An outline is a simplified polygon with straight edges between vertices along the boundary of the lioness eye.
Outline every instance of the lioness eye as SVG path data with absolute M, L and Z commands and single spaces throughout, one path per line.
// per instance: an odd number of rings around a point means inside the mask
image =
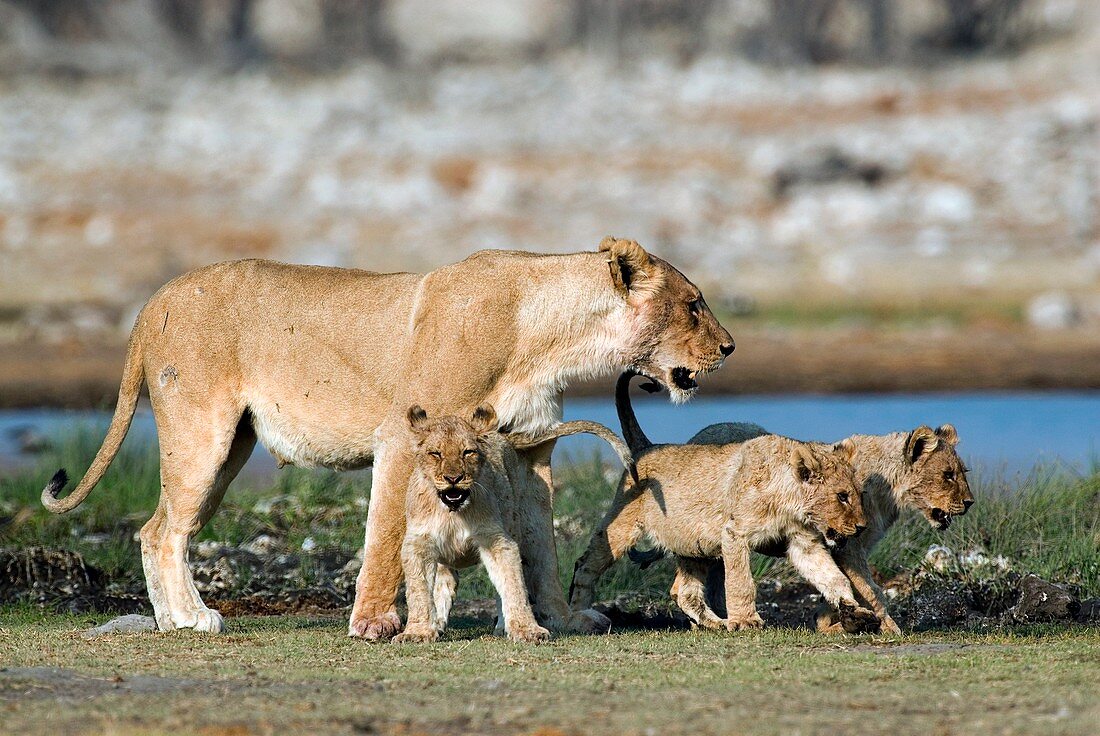
M 702 305 L 700 298 L 696 298 L 688 304 L 689 311 L 693 316 L 697 316 L 701 313 Z
M 849 494 L 845 492 L 836 494 L 838 499 L 842 504 L 847 504 L 849 501 Z
M 432 457 L 438 459 L 442 457 L 441 453 L 437 451 L 430 451 L 428 454 Z
M 953 481 L 955 478 L 955 470 L 948 470 L 943 473 L 944 479 L 948 481 Z

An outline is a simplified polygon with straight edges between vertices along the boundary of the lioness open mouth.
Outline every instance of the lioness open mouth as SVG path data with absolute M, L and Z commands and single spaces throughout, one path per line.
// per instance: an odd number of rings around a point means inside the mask
M 939 508 L 933 508 L 930 513 L 930 517 L 939 530 L 944 530 L 948 529 L 951 523 L 951 515 L 948 514 L 943 510 Z
M 442 503 L 448 507 L 452 512 L 460 509 L 466 502 L 470 495 L 470 490 L 453 487 L 444 490 L 438 491 L 437 494 Z
M 672 380 L 676 387 L 684 391 L 691 391 L 699 387 L 696 378 L 699 372 L 690 370 L 682 366 L 674 368 L 671 372 Z

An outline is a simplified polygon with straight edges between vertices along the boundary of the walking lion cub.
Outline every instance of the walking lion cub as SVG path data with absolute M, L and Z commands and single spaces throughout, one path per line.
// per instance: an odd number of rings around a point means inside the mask
M 680 597 L 699 597 L 699 601 L 677 601 L 702 628 L 736 630 L 763 626 L 755 607 L 756 590 L 749 564 L 750 552 L 783 546 L 790 561 L 820 592 L 850 620 L 853 630 L 879 624 L 873 612 L 857 605 L 848 579 L 837 569 L 829 550 L 860 534 L 865 525 L 860 492 L 851 463 L 854 446 L 846 441 L 830 447 L 769 435 L 722 445 L 651 445 L 640 432 L 627 403 L 628 416 L 622 402 L 632 374 L 626 373 L 618 380 L 617 397 L 624 434 L 636 461 L 637 481 L 623 474 L 611 508 L 576 565 L 570 596 L 573 610 L 589 609 L 600 575 L 645 536 L 659 548 L 675 555 L 681 568 L 695 568 L 720 558 L 724 563 L 727 617 L 721 620 L 704 604 L 705 585 L 679 590 Z
M 634 472 L 630 450 L 610 429 L 590 421 L 564 422 L 544 432 L 500 434 L 494 408 L 484 404 L 467 420 L 452 415 L 430 419 L 420 406 L 412 406 L 406 415 L 414 440 L 414 471 L 410 479 L 406 503 L 407 530 L 402 549 L 409 623 L 394 642 L 435 641 L 445 629 L 457 581 L 455 570 L 482 561 L 498 594 L 504 630 L 513 641 L 532 642 L 547 640 L 550 632 L 536 621 L 528 598 L 537 597 L 539 586 L 558 584 L 552 535 L 548 539 L 536 520 L 549 512 L 550 497 L 527 485 L 528 471 L 516 451 L 534 448 L 564 436 L 579 433 L 593 433 L 610 443 L 627 469 Z

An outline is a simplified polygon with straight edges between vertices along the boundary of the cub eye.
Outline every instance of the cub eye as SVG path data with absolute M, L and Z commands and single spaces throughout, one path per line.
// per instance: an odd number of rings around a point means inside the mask
M 473 456 L 477 454 L 477 451 L 472 449 L 468 449 L 463 451 L 463 457 L 468 457 L 466 458 Z
M 441 452 L 437 451 L 429 451 L 428 455 L 434 458 L 439 459 L 442 457 Z
M 849 494 L 845 492 L 837 493 L 837 499 L 843 504 L 849 503 Z
M 947 481 L 953 481 L 956 476 L 955 470 L 947 470 L 943 472 L 943 478 Z

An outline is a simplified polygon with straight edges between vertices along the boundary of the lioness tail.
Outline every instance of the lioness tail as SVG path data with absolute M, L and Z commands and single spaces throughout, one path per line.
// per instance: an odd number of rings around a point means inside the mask
M 83 479 L 69 495 L 62 499 L 57 498 L 69 480 L 65 469 L 59 469 L 43 490 L 41 498 L 43 505 L 53 513 L 67 512 L 79 505 L 100 480 L 115 457 L 129 429 L 135 410 L 144 376 L 143 362 L 136 327 L 130 338 L 117 404 L 105 439 Z
M 588 433 L 599 437 L 607 442 L 612 448 L 633 479 L 637 482 L 638 478 L 634 460 L 630 449 L 624 441 L 607 427 L 599 423 L 585 420 L 576 420 L 561 423 L 544 432 L 536 433 L 514 433 L 506 435 L 509 442 L 515 449 L 529 449 L 561 437 L 581 433 Z

